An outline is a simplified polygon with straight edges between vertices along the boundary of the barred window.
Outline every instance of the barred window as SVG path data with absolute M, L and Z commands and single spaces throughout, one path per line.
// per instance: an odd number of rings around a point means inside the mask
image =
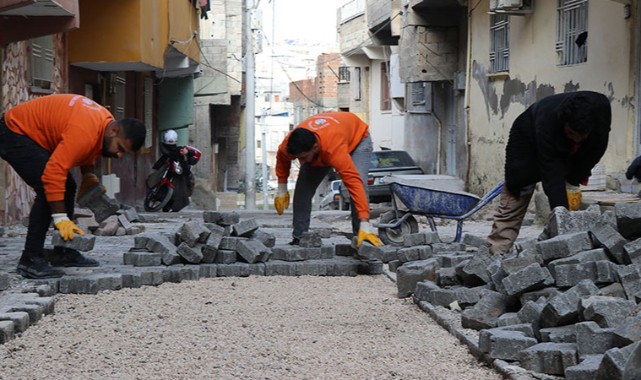
M 490 64 L 490 72 L 494 73 L 508 71 L 509 67 L 509 20 L 508 15 L 502 14 L 491 14 L 490 35 L 490 52 L 489 56 Z
M 558 61 L 558 65 L 569 65 L 582 63 L 587 61 L 587 40 L 588 0 L 558 0 L 557 17 L 557 36 L 555 49 L 557 53 Z
M 340 66 L 339 69 L 338 73 L 339 77 L 339 82 L 341 82 L 345 83 L 350 82 L 350 74 L 349 67 L 345 66 Z

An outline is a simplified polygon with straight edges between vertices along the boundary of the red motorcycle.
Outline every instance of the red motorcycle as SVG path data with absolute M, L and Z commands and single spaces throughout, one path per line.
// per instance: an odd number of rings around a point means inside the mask
M 193 191 L 194 181 L 193 173 L 191 173 L 191 166 L 198 162 L 201 152 L 195 148 L 186 146 L 180 149 L 180 155 L 173 157 L 167 154 L 163 155 L 154 165 L 155 172 L 151 173 L 147 179 L 147 193 L 144 202 L 144 209 L 149 212 L 154 212 L 162 210 L 166 212 L 171 211 L 175 212 L 179 211 L 189 204 L 189 197 Z

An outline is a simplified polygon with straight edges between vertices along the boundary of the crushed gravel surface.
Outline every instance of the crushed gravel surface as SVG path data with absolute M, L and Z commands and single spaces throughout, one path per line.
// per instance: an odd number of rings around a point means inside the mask
M 56 312 L 45 317 L 17 338 L 0 347 L 0 378 L 5 379 L 412 379 L 502 379 L 498 373 L 478 362 L 458 340 L 438 325 L 409 299 L 397 299 L 395 286 L 386 276 L 347 277 L 279 277 L 217 278 L 89 295 L 56 295 Z

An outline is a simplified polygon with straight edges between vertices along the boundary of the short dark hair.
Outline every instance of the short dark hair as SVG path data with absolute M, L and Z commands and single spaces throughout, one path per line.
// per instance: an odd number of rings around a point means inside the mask
M 595 98 L 582 93 L 576 93 L 576 94 L 569 96 L 560 103 L 559 110 L 559 117 L 563 124 L 567 123 L 572 130 L 580 134 L 587 134 L 591 132 L 598 123 L 600 119 L 596 113 L 598 112 L 598 105 Z
M 141 148 L 144 143 L 146 136 L 146 127 L 143 122 L 135 118 L 125 118 L 127 119 L 122 119 L 117 122 L 121 127 L 121 130 L 125 139 L 130 140 L 132 144 L 132 150 L 137 151 Z
M 301 128 L 295 128 L 291 133 L 288 140 L 287 145 L 287 152 L 292 155 L 295 155 L 311 151 L 314 145 L 317 141 L 316 137 L 313 132 L 307 129 Z

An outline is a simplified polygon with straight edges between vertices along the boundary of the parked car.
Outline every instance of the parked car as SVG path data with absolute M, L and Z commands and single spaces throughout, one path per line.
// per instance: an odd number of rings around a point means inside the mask
M 423 170 L 417 166 L 415 162 L 412 158 L 406 151 L 398 150 L 385 150 L 383 151 L 373 151 L 371 157 L 367 183 L 368 187 L 370 203 L 376 203 L 391 202 L 391 191 L 388 184 L 381 183 L 382 178 L 389 175 L 399 175 L 424 174 Z M 341 185 L 341 195 L 344 199 L 345 203 L 349 202 L 349 193 L 345 187 Z
M 321 201 L 319 206 L 321 210 L 339 210 L 341 206 L 341 202 L 340 189 L 342 185 L 342 180 L 335 180 L 330 182 L 330 188 L 329 192 Z

